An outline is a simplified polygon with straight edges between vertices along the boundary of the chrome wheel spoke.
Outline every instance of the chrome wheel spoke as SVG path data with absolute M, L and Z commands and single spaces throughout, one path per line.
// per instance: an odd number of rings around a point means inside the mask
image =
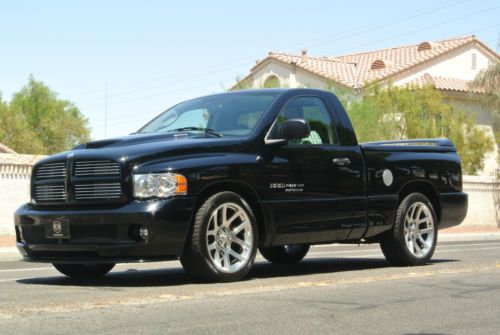
M 228 202 L 219 206 L 213 210 L 210 220 L 207 225 L 206 236 L 206 246 L 210 259 L 213 264 L 219 271 L 229 273 L 234 273 L 240 270 L 247 265 L 252 256 L 252 248 L 254 241 L 253 232 L 251 222 L 247 213 L 239 204 Z
M 217 249 L 217 247 L 216 242 L 214 242 L 208 245 L 208 251 L 210 252 Z
M 226 221 L 225 224 L 226 227 L 230 227 L 230 226 L 237 218 L 241 217 L 242 213 L 238 211 L 239 212 L 237 212 L 232 216 L 231 217 L 231 218 Z
M 404 226 L 404 237 L 408 251 L 416 257 L 421 258 L 426 257 L 431 250 L 435 237 L 435 227 L 432 213 L 428 205 L 422 202 L 414 202 L 409 209 L 405 217 Z M 420 228 L 421 224 L 424 228 Z
M 238 253 L 230 248 L 228 250 L 229 255 L 233 256 L 235 258 L 239 261 L 244 261 L 244 257 L 243 257 Z
M 247 224 L 248 224 L 247 221 L 244 221 L 239 224 L 239 225 L 232 229 L 232 233 L 235 237 L 237 235 L 246 228 Z
M 228 271 L 230 270 L 230 265 L 229 254 L 226 252 L 224 252 L 224 258 L 223 256 L 224 264 L 223 266 L 225 270 Z
M 421 229 L 419 230 L 420 234 L 426 234 L 434 231 L 434 229 L 432 228 L 424 228 L 426 229 Z
M 236 237 L 234 239 L 233 237 L 233 242 L 240 245 L 243 248 L 249 249 L 251 247 L 246 241 L 239 239 L 241 238 Z
M 413 244 L 415 252 L 415 253 L 417 256 L 420 255 L 422 250 L 421 249 L 418 243 L 416 238 L 413 239 Z
M 223 206 L 222 209 L 222 221 L 221 225 L 224 226 L 226 225 L 227 221 L 227 208 L 228 210 L 227 206 Z

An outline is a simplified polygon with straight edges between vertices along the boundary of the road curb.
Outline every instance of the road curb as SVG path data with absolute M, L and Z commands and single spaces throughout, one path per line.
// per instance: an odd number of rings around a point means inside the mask
M 21 255 L 17 249 L 16 247 L 0 247 L 0 261 L 12 261 L 19 260 L 21 259 Z
M 438 242 L 457 242 L 478 241 L 485 241 L 500 240 L 500 232 L 485 232 L 483 233 L 443 233 L 438 235 Z

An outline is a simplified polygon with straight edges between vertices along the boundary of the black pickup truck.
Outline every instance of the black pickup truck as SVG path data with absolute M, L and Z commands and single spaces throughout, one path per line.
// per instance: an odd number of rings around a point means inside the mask
M 20 207 L 15 216 L 17 246 L 26 261 L 51 262 L 61 273 L 74 277 L 99 277 L 110 271 L 115 263 L 180 259 L 185 270 L 197 278 L 210 281 L 231 281 L 241 279 L 251 270 L 258 248 L 264 258 L 275 263 L 295 263 L 304 258 L 311 244 L 346 243 L 379 243 L 388 261 L 396 265 L 420 265 L 429 261 L 435 250 L 439 229 L 460 224 L 467 212 L 467 195 L 462 192 L 461 162 L 453 144 L 447 139 L 408 140 L 358 144 L 352 125 L 339 100 L 332 93 L 309 89 L 270 89 L 239 91 L 208 96 L 180 103 L 161 114 L 137 132 L 126 137 L 102 140 L 79 145 L 70 151 L 51 156 L 37 163 L 33 169 L 31 185 L 31 202 Z

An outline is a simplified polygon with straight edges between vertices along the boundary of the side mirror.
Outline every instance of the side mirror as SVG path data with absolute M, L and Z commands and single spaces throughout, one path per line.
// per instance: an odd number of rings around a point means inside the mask
M 301 119 L 290 119 L 285 121 L 281 127 L 280 134 L 280 138 L 288 140 L 296 140 L 305 138 L 309 136 L 311 131 L 310 126 L 307 120 Z
M 267 145 L 278 146 L 286 144 L 289 140 L 293 140 L 305 138 L 310 135 L 310 126 L 307 120 L 301 119 L 289 119 L 284 122 L 281 126 L 279 130 L 273 125 L 273 130 L 266 135 L 265 142 Z

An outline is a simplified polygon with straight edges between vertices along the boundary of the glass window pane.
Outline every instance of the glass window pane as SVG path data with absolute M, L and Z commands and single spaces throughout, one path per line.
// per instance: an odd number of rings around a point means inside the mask
M 278 116 L 276 127 L 277 129 L 272 129 L 272 134 L 280 134 L 280 128 L 285 121 L 289 119 L 303 119 L 308 121 L 311 131 L 310 135 L 306 138 L 299 140 L 290 141 L 290 144 L 317 145 L 326 145 L 337 144 L 335 131 L 333 122 L 327 109 L 322 100 L 316 97 L 298 97 L 289 101 L 282 110 Z

